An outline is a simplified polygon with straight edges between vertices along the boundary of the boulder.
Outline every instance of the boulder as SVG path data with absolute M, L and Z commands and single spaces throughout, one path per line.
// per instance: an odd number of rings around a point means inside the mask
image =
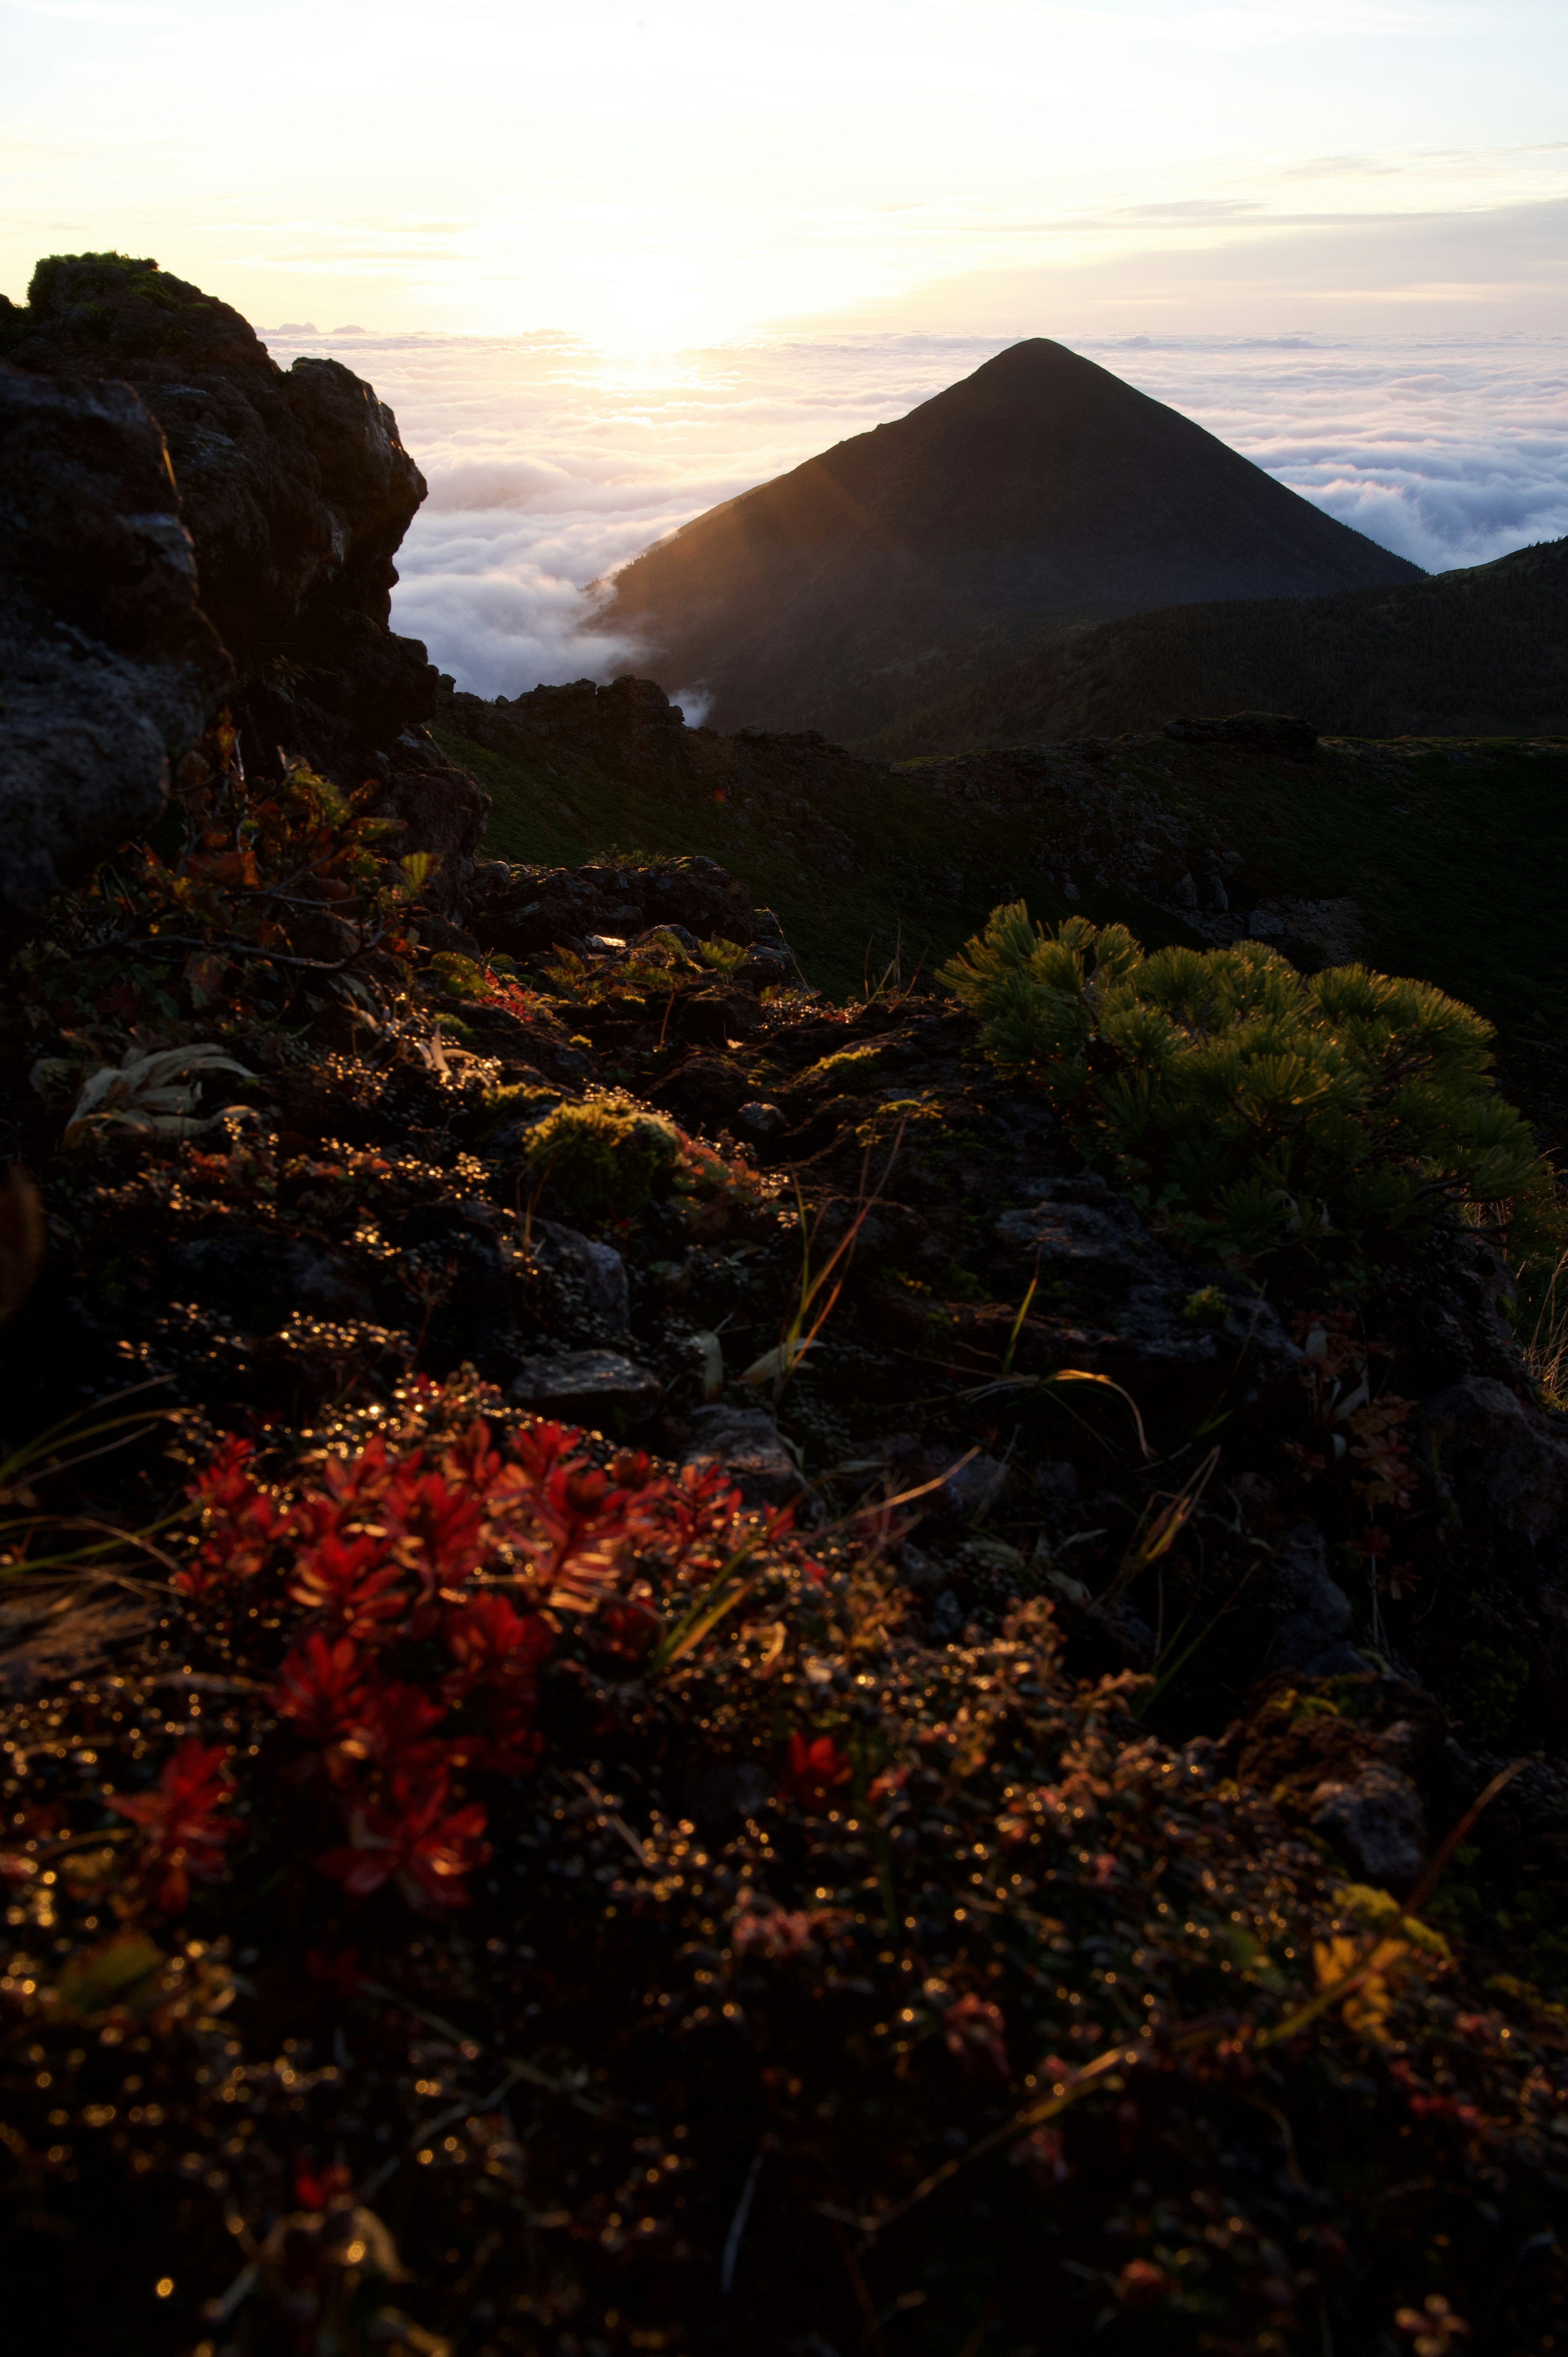
M 797 1496 L 804 1486 L 801 1473 L 780 1438 L 773 1419 L 762 1411 L 749 1411 L 719 1405 L 700 1409 L 689 1418 L 693 1439 L 682 1461 L 700 1468 L 717 1463 L 736 1481 L 748 1505 L 780 1505 Z
M 531 1232 L 535 1253 L 547 1267 L 559 1268 L 580 1283 L 588 1309 L 618 1329 L 625 1330 L 629 1314 L 628 1279 L 623 1256 L 611 1246 L 587 1237 L 557 1222 L 534 1219 Z
M 152 416 L 129 386 L 62 378 L 38 380 L 0 361 L 0 929 L 11 932 L 35 917 L 51 895 L 89 869 L 118 843 L 157 821 L 172 771 L 201 734 L 230 684 L 230 661 L 199 605 L 196 566 L 162 436 Z
M 1059 1180 L 1031 1207 L 1004 1211 L 993 1225 L 996 1240 L 1018 1257 L 1022 1283 L 1037 1271 L 1047 1286 L 1058 1275 L 1099 1315 L 1109 1330 L 1098 1341 L 1075 1329 L 1072 1350 L 1135 1372 L 1193 1371 L 1233 1362 L 1240 1377 L 1242 1398 L 1250 1399 L 1299 1368 L 1303 1359 L 1268 1300 L 1236 1278 L 1216 1272 L 1202 1286 L 1193 1266 L 1184 1266 L 1155 1239 L 1133 1208 L 1096 1174 Z
M 1568 1505 L 1568 1445 L 1539 1409 L 1525 1404 L 1499 1379 L 1474 1374 L 1423 1401 L 1415 1425 L 1420 1455 L 1434 1454 L 1437 1469 L 1459 1504 L 1487 1524 L 1497 1524 L 1537 1549 L 1561 1535 Z
M 475 782 L 441 756 L 421 726 L 434 709 L 437 678 L 422 645 L 389 629 L 394 553 L 426 491 L 424 478 L 400 441 L 394 416 L 366 382 L 332 359 L 300 358 L 285 372 L 238 312 L 147 261 L 111 253 L 50 257 L 36 268 L 26 307 L 0 312 L 0 354 L 36 381 L 89 379 L 129 383 L 162 430 L 199 576 L 201 606 L 241 673 L 232 706 L 248 767 L 273 770 L 280 744 L 350 790 L 371 779 L 381 788 L 381 812 L 406 821 L 397 849 L 440 851 L 447 896 L 464 881 L 489 803 Z M 157 507 L 172 510 L 166 480 Z
M 557 1358 L 524 1360 L 510 1385 L 512 1398 L 522 1405 L 551 1416 L 586 1423 L 612 1415 L 634 1420 L 649 1415 L 658 1404 L 663 1388 L 656 1377 L 619 1353 L 604 1350 L 588 1350 L 566 1353 Z
M 1412 1778 L 1385 1761 L 1369 1762 L 1351 1781 L 1326 1781 L 1313 1793 L 1312 1826 L 1335 1840 L 1367 1880 L 1380 1886 L 1408 1887 L 1421 1874 L 1426 1852 L 1427 1830 L 1420 1794 Z
M 1268 1658 L 1270 1666 L 1316 1679 L 1363 1673 L 1365 1664 L 1348 1641 L 1353 1613 L 1349 1598 L 1329 1573 L 1326 1543 L 1321 1532 L 1311 1523 L 1301 1523 L 1289 1532 L 1273 1566 L 1268 1599 L 1279 1620 Z

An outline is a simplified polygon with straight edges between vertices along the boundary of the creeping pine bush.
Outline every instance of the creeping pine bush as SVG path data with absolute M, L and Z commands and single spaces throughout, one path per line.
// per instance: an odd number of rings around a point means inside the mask
M 1552 1180 L 1522 1116 L 1496 1092 L 1489 1076 L 1491 1025 L 1432 985 L 1347 966 L 1303 977 L 1283 957 L 1251 941 L 1204 952 L 1176 945 L 1148 954 L 1125 928 L 1070 918 L 1047 935 L 1019 902 L 1002 907 L 940 975 L 983 1020 L 983 1045 L 1000 1068 L 1038 1084 L 1087 1156 L 1123 1161 L 1178 1206 L 1197 1233 L 1252 1251 L 1294 1235 L 1400 1228 L 1459 1205 L 1493 1231 L 1518 1232 L 1550 1223 Z
M 562 1104 L 532 1130 L 524 1150 L 530 1167 L 541 1180 L 547 1179 L 572 1208 L 587 1216 L 634 1213 L 647 1202 L 659 1181 L 673 1173 L 681 1160 L 682 1140 L 673 1124 L 621 1095 L 605 1093 Z

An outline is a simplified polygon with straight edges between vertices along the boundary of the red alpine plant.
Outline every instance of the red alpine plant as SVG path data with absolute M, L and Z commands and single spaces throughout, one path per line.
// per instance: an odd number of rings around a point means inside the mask
M 783 1795 L 811 1813 L 822 1813 L 833 1805 L 836 1797 L 852 1780 L 853 1770 L 850 1761 L 839 1751 L 832 1737 L 824 1734 L 812 1739 L 799 1732 L 790 1735 L 782 1782 Z
M 392 1776 L 389 1806 L 358 1808 L 350 1819 L 350 1844 L 327 1853 L 318 1861 L 319 1868 L 355 1896 L 369 1896 L 393 1878 L 410 1904 L 422 1911 L 459 1907 L 468 1903 L 462 1878 L 488 1861 L 492 1852 L 483 1837 L 488 1819 L 483 1806 L 473 1803 L 451 1811 L 449 1785 L 445 1772 L 438 1772 L 416 1789 L 405 1775 Z
M 151 1889 L 155 1902 L 166 1915 L 181 1913 L 188 1901 L 190 1879 L 210 1883 L 221 1878 L 225 1867 L 224 1846 L 241 1828 L 230 1813 L 231 1790 L 227 1771 L 228 1748 L 187 1738 L 165 1763 L 155 1791 L 142 1796 L 108 1795 L 108 1805 L 142 1829 L 138 1870 Z

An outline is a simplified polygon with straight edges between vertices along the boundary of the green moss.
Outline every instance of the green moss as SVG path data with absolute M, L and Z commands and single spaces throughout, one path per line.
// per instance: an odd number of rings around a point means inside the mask
M 523 1148 L 528 1166 L 539 1179 L 547 1181 L 574 1211 L 589 1217 L 635 1213 L 648 1201 L 659 1181 L 673 1172 L 682 1153 L 679 1134 L 671 1123 L 619 1095 L 605 1094 L 561 1104 L 532 1129 Z
M 1461 1656 L 1457 1695 L 1466 1727 L 1482 1740 L 1502 1740 L 1516 1725 L 1520 1703 L 1530 1678 L 1530 1663 L 1516 1649 L 1475 1643 L 1466 1647 Z
M 803 1088 L 817 1087 L 832 1083 L 843 1088 L 849 1088 L 869 1080 L 883 1061 L 885 1051 L 881 1044 L 875 1044 L 840 1050 L 820 1060 L 800 1075 L 799 1085 Z

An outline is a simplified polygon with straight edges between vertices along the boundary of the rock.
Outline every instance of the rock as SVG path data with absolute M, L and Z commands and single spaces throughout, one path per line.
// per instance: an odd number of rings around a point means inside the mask
M 744 1103 L 738 1109 L 736 1118 L 742 1126 L 752 1135 L 761 1137 L 779 1135 L 789 1127 L 789 1117 L 778 1105 L 769 1102 L 757 1100 Z
M 1301 761 L 1313 761 L 1317 758 L 1318 737 L 1316 728 L 1296 716 L 1266 713 L 1243 712 L 1216 718 L 1175 718 L 1165 724 L 1165 735 L 1185 743 L 1225 745 Z
M 1171 905 L 1183 909 L 1196 909 L 1198 905 L 1198 894 L 1195 879 L 1189 872 L 1180 877 L 1171 890 Z
M 1281 949 L 1294 963 L 1308 970 L 1353 963 L 1364 956 L 1369 938 L 1362 911 L 1353 899 L 1310 900 L 1284 899 L 1258 905 L 1246 920 L 1245 934 Z
M 1007 1465 L 983 1452 L 953 1463 L 939 1489 L 929 1493 L 930 1506 L 942 1510 L 966 1523 L 996 1505 L 1009 1490 L 1014 1478 Z
M 786 985 L 799 974 L 793 955 L 784 944 L 759 943 L 749 948 L 736 970 L 736 977 L 759 986 Z
M 510 1386 L 512 1398 L 522 1405 L 553 1416 L 587 1423 L 612 1414 L 636 1419 L 651 1413 L 662 1394 L 660 1380 L 621 1354 L 602 1349 L 570 1352 L 555 1359 L 526 1359 L 519 1368 Z
M 733 1039 L 744 1039 L 762 1028 L 765 1018 L 757 1000 L 741 988 L 715 988 L 693 993 L 678 1003 L 677 1017 L 682 1039 L 709 1045 L 724 1045 Z
M 546 1266 L 562 1268 L 581 1283 L 589 1310 L 622 1330 L 627 1327 L 629 1312 L 628 1281 L 624 1258 L 616 1249 L 553 1221 L 534 1219 L 531 1232 L 535 1251 Z
M 1186 1314 L 1197 1286 L 1194 1269 L 1183 1266 L 1154 1239 L 1137 1213 L 1096 1174 L 1059 1181 L 1031 1208 L 1004 1212 L 993 1226 L 997 1241 L 1015 1250 L 1028 1270 L 1048 1274 L 1053 1265 L 1095 1303 L 1110 1331 L 1098 1345 L 1076 1336 L 1073 1347 L 1143 1368 L 1197 1369 L 1230 1358 L 1244 1368 L 1244 1398 L 1298 1369 L 1303 1358 L 1269 1302 L 1234 1277 L 1214 1274 L 1208 1284 L 1227 1303 L 1226 1316 L 1218 1323 Z
M 693 1439 L 682 1461 L 693 1466 L 721 1465 L 736 1481 L 747 1504 L 782 1505 L 800 1494 L 805 1485 L 799 1469 L 781 1439 L 772 1418 L 761 1411 L 745 1410 L 718 1405 L 699 1409 L 689 1418 Z
M 650 934 L 669 930 L 694 961 L 700 957 L 700 941 L 716 937 L 748 947 L 757 936 L 755 916 L 744 888 L 714 861 L 695 857 L 672 865 L 615 868 L 590 863 L 578 869 L 521 868 L 512 871 L 508 888 L 488 889 L 470 919 L 486 947 L 529 958 L 559 946 L 580 944 L 588 934 L 600 933 L 639 942 Z M 471 733 L 468 714 L 449 712 L 443 706 L 443 718 L 462 733 Z M 493 715 L 493 707 L 469 698 L 481 713 Z M 475 737 L 487 745 L 495 731 Z M 499 749 L 515 751 L 516 747 L 503 741 Z M 542 695 L 566 692 L 540 690 Z
M 1471 1375 L 1423 1402 L 1416 1416 L 1417 1455 L 1434 1451 L 1438 1470 L 1460 1505 L 1487 1524 L 1498 1524 L 1536 1548 L 1559 1534 L 1568 1503 L 1568 1442 L 1555 1435 L 1541 1412 L 1520 1401 L 1499 1379 Z
M 1348 1640 L 1352 1620 L 1351 1601 L 1329 1573 L 1324 1535 L 1310 1523 L 1300 1523 L 1290 1531 L 1274 1563 L 1268 1599 L 1280 1620 L 1268 1657 L 1269 1665 L 1316 1679 L 1361 1673 L 1366 1666 Z
M 129 382 L 162 429 L 195 554 L 202 608 L 243 674 L 232 704 L 248 766 L 266 775 L 282 744 L 349 789 L 372 778 L 390 798 L 381 807 L 407 823 L 396 851 L 441 851 L 446 891 L 456 882 L 454 854 L 476 849 L 489 798 L 439 753 L 421 726 L 434 708 L 437 679 L 420 643 L 393 635 L 388 624 L 394 554 L 425 492 L 424 479 L 401 442 L 393 414 L 363 380 L 334 360 L 301 357 L 285 373 L 237 311 L 148 262 L 110 253 L 50 257 L 35 270 L 27 307 L 0 314 L 3 354 L 38 382 L 81 377 Z M 168 511 L 167 483 L 153 505 Z
M 13 930 L 27 923 L 51 897 L 128 836 L 156 823 L 172 770 L 202 733 L 230 683 L 229 659 L 200 608 L 191 548 L 157 425 L 129 387 L 62 379 L 40 382 L 0 362 L 0 926 Z
M 1319 1785 L 1312 1795 L 1314 1828 L 1336 1840 L 1368 1880 L 1381 1886 L 1410 1886 L 1421 1874 L 1427 1848 L 1427 1832 L 1421 1796 L 1411 1778 L 1387 1762 L 1372 1762 L 1362 1768 L 1353 1781 L 1328 1781 Z
M 197 1295 L 216 1299 L 243 1328 L 281 1324 L 296 1310 L 339 1321 L 369 1318 L 374 1306 L 366 1278 L 351 1261 L 305 1235 L 282 1235 L 271 1229 L 239 1229 L 190 1239 L 168 1253 L 166 1275 L 177 1299 Z
M 1033 1208 L 1005 1212 L 994 1222 L 996 1240 L 1047 1262 L 1067 1262 L 1111 1275 L 1144 1268 L 1158 1250 L 1135 1211 L 1097 1177 L 1062 1182 Z
M 665 936 L 671 938 L 693 962 L 700 961 L 700 944 L 695 935 L 683 926 L 666 921 L 645 931 L 632 943 L 633 948 L 640 949 L 657 946 Z

